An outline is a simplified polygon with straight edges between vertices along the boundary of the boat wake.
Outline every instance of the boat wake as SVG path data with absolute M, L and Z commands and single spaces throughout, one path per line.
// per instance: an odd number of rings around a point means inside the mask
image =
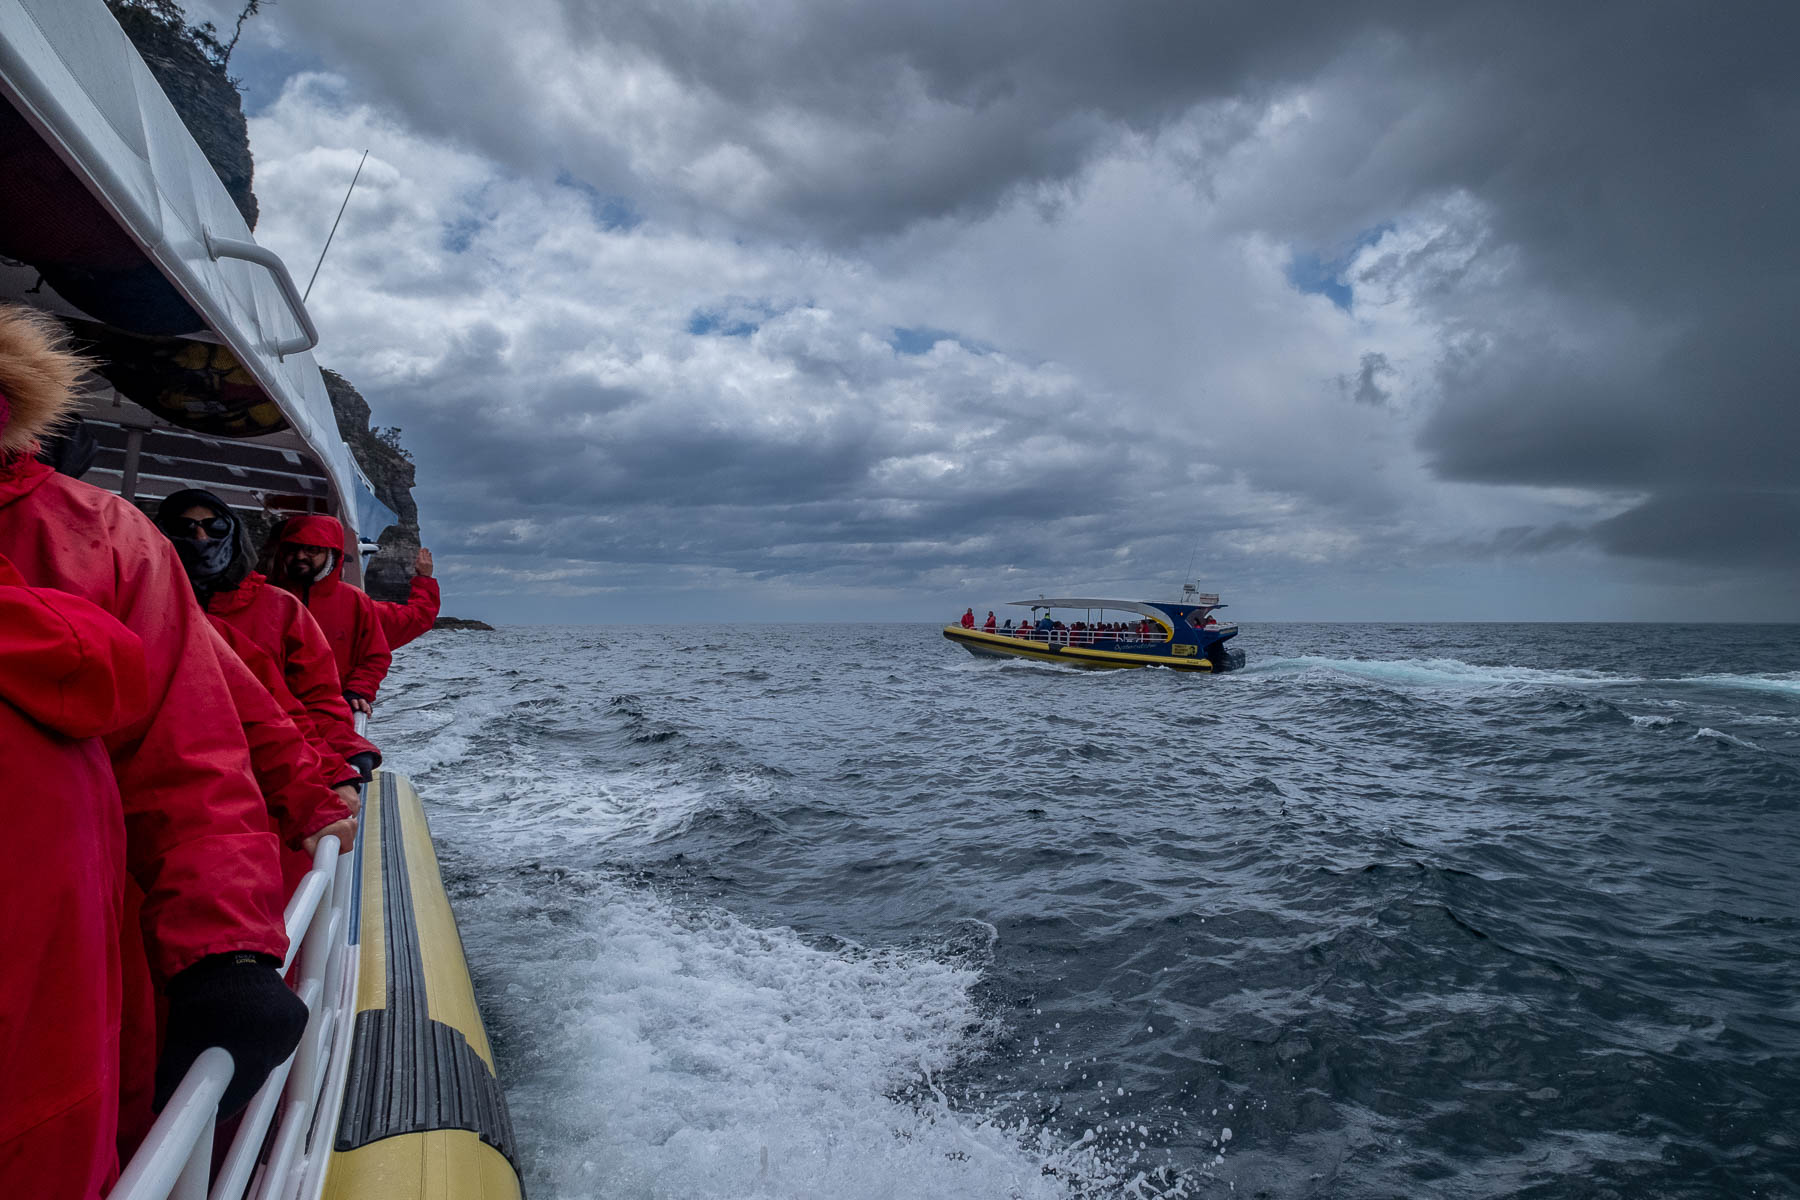
M 1747 689 L 1800 698 L 1800 672 L 1753 674 L 1711 674 L 1683 677 L 1682 682 L 1690 684 Z
M 944 1074 L 986 1047 L 995 1030 L 972 996 L 980 971 L 921 952 L 813 945 L 788 928 L 756 928 L 718 909 L 687 907 L 616 877 L 596 873 L 571 890 L 567 875 L 558 879 L 560 902 L 526 880 L 485 898 L 482 928 L 506 930 L 505 945 L 470 946 L 474 961 L 505 959 L 505 1001 L 492 1009 L 508 1062 L 515 1125 L 532 1131 L 528 1188 L 547 1195 L 811 1196 L 1062 1197 L 1071 1194 L 1059 1176 L 1091 1175 L 1075 1151 L 1032 1150 L 1012 1131 L 960 1110 L 940 1084 Z
M 1331 672 L 1389 684 L 1429 687 L 1501 687 L 1515 685 L 1576 687 L 1633 685 L 1662 682 L 1671 684 L 1752 690 L 1800 698 L 1800 672 L 1753 674 L 1714 673 L 1672 676 L 1662 679 L 1595 669 L 1545 669 L 1516 665 L 1482 665 L 1449 658 L 1379 660 L 1306 655 L 1255 661 L 1236 677 L 1253 680 L 1256 676 L 1291 675 L 1304 672 Z
M 1431 687 L 1497 687 L 1513 685 L 1556 686 L 1585 686 L 1642 682 L 1638 677 L 1595 670 L 1549 670 L 1520 666 L 1477 665 L 1450 658 L 1384 660 L 1299 656 L 1254 662 L 1238 675 L 1243 679 L 1269 674 L 1286 675 L 1309 671 L 1328 671 L 1382 683 Z

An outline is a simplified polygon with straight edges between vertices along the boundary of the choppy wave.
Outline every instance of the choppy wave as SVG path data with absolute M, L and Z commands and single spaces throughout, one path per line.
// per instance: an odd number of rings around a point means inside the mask
M 1800 636 L 1786 662 L 1720 650 L 1709 674 L 1659 678 L 1641 666 L 1663 653 L 1653 631 L 1534 627 L 1531 667 L 1507 635 L 1440 627 L 1246 629 L 1249 670 L 1217 679 L 973 660 L 926 628 L 746 629 L 673 655 L 667 630 L 524 630 L 422 641 L 401 654 L 375 732 L 425 794 L 537 1196 L 1046 1197 L 1660 1195 L 1778 1194 L 1784 1120 L 1800 1095 L 1790 984 L 1800 913 L 1785 879 L 1800 843 L 1789 819 L 1797 784 Z M 1727 1146 L 1704 1113 L 1739 1112 Z M 1745 1085 L 1770 1103 L 1739 1111 Z

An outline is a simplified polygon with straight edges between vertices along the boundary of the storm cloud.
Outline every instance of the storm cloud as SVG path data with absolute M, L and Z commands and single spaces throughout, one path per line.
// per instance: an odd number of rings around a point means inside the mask
M 330 354 L 417 449 L 427 518 L 471 583 L 548 561 L 570 589 L 701 575 L 938 598 L 1025 582 L 1168 586 L 1189 560 L 1285 615 L 1308 615 L 1346 577 L 1385 597 L 1460 562 L 1514 561 L 1522 581 L 1549 573 L 1639 587 L 1644 561 L 1704 566 L 1732 582 L 1725 615 L 1786 616 L 1796 585 L 1796 311 L 1800 255 L 1790 210 L 1800 168 L 1800 92 L 1790 54 L 1800 13 L 1678 5 L 733 4 L 326 0 L 272 8 L 239 65 L 263 103 L 252 126 L 267 239 L 305 261 L 362 145 L 375 152 L 315 301 Z

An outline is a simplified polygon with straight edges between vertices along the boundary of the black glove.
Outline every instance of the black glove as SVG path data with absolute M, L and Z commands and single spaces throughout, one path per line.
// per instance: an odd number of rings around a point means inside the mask
M 349 765 L 359 771 L 360 775 L 359 782 L 366 783 L 371 782 L 373 778 L 373 771 L 380 761 L 379 757 L 375 753 L 368 751 L 363 751 L 349 756 L 346 760 Z
M 219 1106 L 219 1116 L 229 1118 L 244 1107 L 271 1071 L 291 1054 L 300 1040 L 309 1014 L 305 1004 L 284 984 L 277 959 L 265 954 L 238 952 L 208 956 L 179 973 L 168 984 L 165 1046 L 156 1071 L 154 1108 L 160 1112 L 201 1051 L 217 1045 L 230 1052 L 236 1069 Z

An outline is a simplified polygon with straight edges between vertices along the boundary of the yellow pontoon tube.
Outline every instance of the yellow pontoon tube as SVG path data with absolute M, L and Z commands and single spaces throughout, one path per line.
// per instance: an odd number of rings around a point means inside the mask
M 384 769 L 367 791 L 356 857 L 350 940 L 360 962 L 348 1074 L 322 1195 L 332 1200 L 423 1197 L 513 1199 L 521 1195 L 516 1143 L 485 1030 L 478 1011 L 458 930 L 442 882 L 424 811 L 417 793 L 406 778 Z

